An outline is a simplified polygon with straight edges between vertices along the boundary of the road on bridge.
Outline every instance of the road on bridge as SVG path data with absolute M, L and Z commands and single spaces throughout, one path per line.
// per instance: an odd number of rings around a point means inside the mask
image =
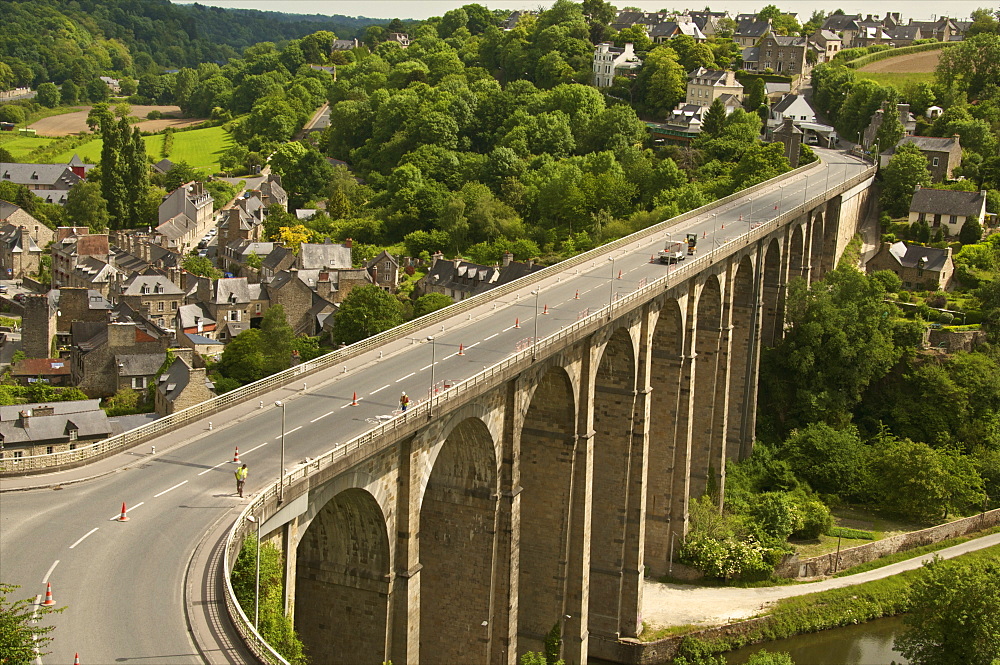
M 373 423 L 392 414 L 402 390 L 417 399 L 426 399 L 434 376 L 436 383 L 462 381 L 529 344 L 526 338 L 551 334 L 666 273 L 671 268 L 649 260 L 664 245 L 665 235 L 658 234 L 594 261 L 544 279 L 427 330 L 306 378 L 307 386 L 291 385 L 274 391 L 259 403 L 246 403 L 211 417 L 213 429 L 204 420 L 157 439 L 155 454 L 146 445 L 79 469 L 41 476 L 0 479 L 0 581 L 20 585 L 19 598 L 44 594 L 46 582 L 51 582 L 56 603 L 67 611 L 50 619 L 56 630 L 45 665 L 70 665 L 77 651 L 83 663 L 154 663 L 164 665 L 211 662 L 241 662 L 242 656 L 220 636 L 199 631 L 206 615 L 221 612 L 211 596 L 190 598 L 184 587 L 199 593 L 197 581 L 186 579 L 190 561 L 204 538 L 230 523 L 244 502 L 235 493 L 233 454 L 236 446 L 250 470 L 246 496 L 274 482 L 278 478 L 282 418 L 273 400 L 285 400 L 285 467 L 319 455 L 371 428 Z M 817 150 L 826 163 L 783 184 L 731 202 L 670 229 L 674 239 L 697 232 L 699 256 L 738 237 L 750 228 L 854 176 L 866 168 L 857 159 L 834 151 Z M 130 521 L 117 523 L 122 501 L 128 506 Z M 71 483 L 102 471 L 108 472 L 83 482 Z

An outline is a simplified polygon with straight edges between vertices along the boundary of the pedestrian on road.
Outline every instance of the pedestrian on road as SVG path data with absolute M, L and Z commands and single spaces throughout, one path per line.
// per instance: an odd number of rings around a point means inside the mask
M 246 464 L 243 464 L 240 468 L 236 470 L 235 474 L 237 486 L 237 491 L 240 498 L 243 498 L 243 489 L 248 473 L 248 469 Z
M 407 409 L 410 401 L 408 397 L 404 391 L 401 395 L 399 402 L 401 411 L 405 412 Z

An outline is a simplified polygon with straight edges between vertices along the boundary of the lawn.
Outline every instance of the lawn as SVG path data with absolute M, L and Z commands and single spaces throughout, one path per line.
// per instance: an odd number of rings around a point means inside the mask
M 191 166 L 208 174 L 220 171 L 219 160 L 222 153 L 231 143 L 231 138 L 221 126 L 174 133 L 174 146 L 168 158 L 175 163 L 186 162 Z M 103 142 L 99 138 L 78 148 L 59 155 L 52 161 L 57 163 L 67 161 L 76 153 L 84 160 L 99 163 Z M 163 143 L 163 135 L 143 136 L 147 152 L 154 162 L 160 160 Z
M 0 145 L 11 153 L 14 159 L 21 160 L 34 150 L 41 148 L 51 142 L 53 139 L 37 137 L 20 137 L 13 133 L 3 133 L 0 137 Z
M 856 79 L 870 79 L 884 86 L 890 85 L 899 90 L 905 89 L 908 85 L 923 83 L 934 84 L 935 76 L 934 72 L 874 72 L 858 70 L 854 72 Z

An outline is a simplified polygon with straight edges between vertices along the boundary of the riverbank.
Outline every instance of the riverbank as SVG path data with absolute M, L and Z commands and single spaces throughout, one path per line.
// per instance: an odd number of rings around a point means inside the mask
M 600 643 L 598 657 L 625 663 L 666 663 L 679 654 L 720 653 L 747 645 L 840 626 L 856 624 L 904 612 L 907 608 L 909 588 L 915 578 L 921 574 L 920 567 L 936 555 L 946 559 L 962 555 L 1000 559 L 1000 534 L 993 534 L 930 554 L 854 575 L 799 585 L 758 588 L 703 588 L 647 582 L 644 587 L 644 621 L 652 631 L 672 626 L 702 626 L 724 624 L 684 635 L 677 635 L 649 642 L 625 641 Z

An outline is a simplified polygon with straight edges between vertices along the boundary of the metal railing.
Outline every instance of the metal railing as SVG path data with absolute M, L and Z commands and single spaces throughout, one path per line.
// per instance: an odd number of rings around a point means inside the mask
M 177 429 L 198 420 L 292 383 L 312 373 L 341 364 L 391 342 L 406 339 L 419 330 L 441 323 L 538 282 L 595 259 L 611 251 L 615 251 L 659 234 L 672 227 L 817 167 L 821 162 L 816 161 L 644 229 L 480 294 L 350 345 L 187 408 L 118 435 L 72 450 L 0 460 L 0 475 L 16 475 L 78 465 L 89 459 L 98 459 L 127 449 Z M 871 176 L 856 176 L 804 203 L 828 198 L 831 191 L 840 193 Z M 701 265 L 699 260 L 672 271 L 669 276 L 686 275 L 694 265 Z M 752 232 L 767 225 L 758 225 Z
M 226 580 L 226 604 L 234 624 L 246 641 L 248 646 L 263 662 L 281 664 L 286 662 L 262 639 L 236 601 L 230 580 L 230 573 L 244 538 L 251 530 L 246 516 L 254 515 L 263 521 L 265 512 L 272 516 L 276 511 L 280 483 L 286 502 L 296 494 L 292 486 L 301 482 L 300 489 L 309 487 L 308 477 L 369 448 L 368 455 L 396 443 L 399 439 L 427 425 L 431 409 L 440 415 L 442 406 L 455 406 L 472 399 L 532 365 L 532 356 L 540 358 L 549 351 L 555 353 L 607 324 L 609 317 L 629 311 L 674 284 L 682 282 L 716 261 L 721 253 L 727 254 L 756 242 L 829 197 L 830 190 L 841 194 L 873 176 L 874 166 L 840 184 L 840 185 L 754 226 L 732 240 L 644 285 L 601 308 L 595 309 L 568 326 L 518 351 L 497 363 L 460 382 L 325 453 L 320 457 L 301 464 L 281 476 L 278 481 L 263 490 L 242 512 L 228 535 L 223 563 Z M 606 245 L 598 253 L 588 252 L 575 258 L 580 264 L 604 253 L 610 248 L 617 249 L 657 233 L 687 218 L 683 216 Z

